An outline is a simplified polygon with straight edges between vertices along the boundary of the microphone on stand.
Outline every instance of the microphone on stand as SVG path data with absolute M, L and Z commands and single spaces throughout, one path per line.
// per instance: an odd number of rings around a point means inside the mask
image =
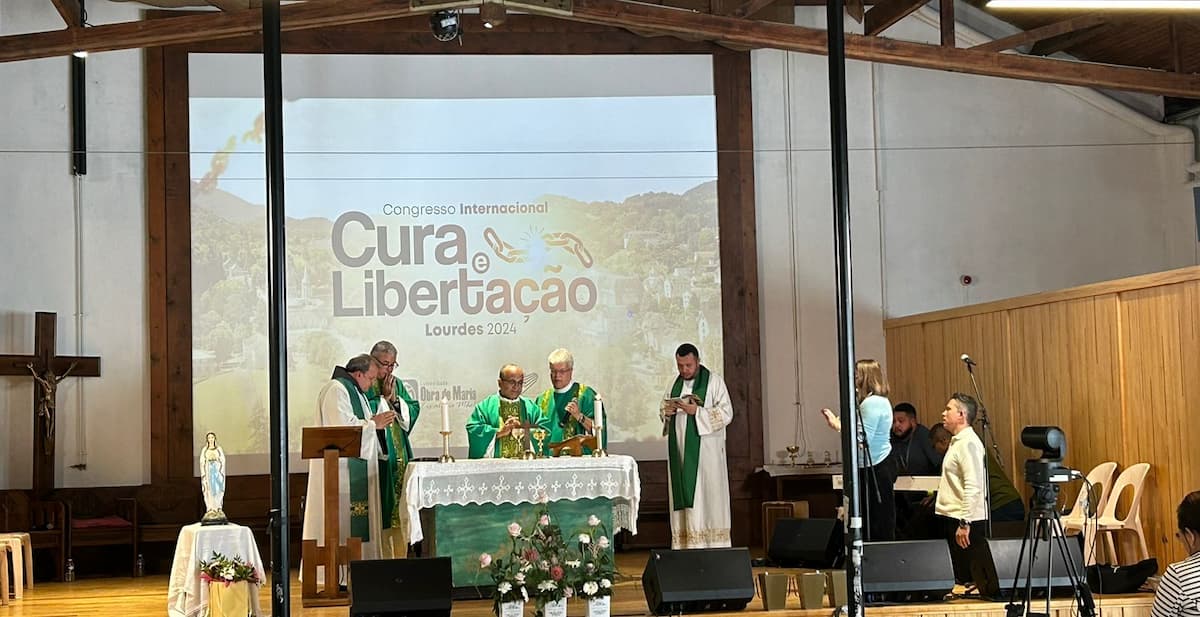
M 973 367 L 978 364 L 965 353 L 960 356 L 960 358 L 968 368 L 968 371 L 971 371 Z

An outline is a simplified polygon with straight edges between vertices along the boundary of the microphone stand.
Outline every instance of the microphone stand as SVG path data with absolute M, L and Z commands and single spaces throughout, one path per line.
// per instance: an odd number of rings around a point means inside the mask
M 988 412 L 973 370 L 974 364 L 964 360 L 975 394 L 979 406 L 980 420 L 985 438 L 989 443 L 994 453 L 994 457 L 1003 472 L 1002 459 L 992 430 Z M 984 482 L 986 503 L 986 534 L 987 538 L 992 538 L 992 499 L 990 473 L 991 466 L 985 452 L 984 464 L 985 470 Z

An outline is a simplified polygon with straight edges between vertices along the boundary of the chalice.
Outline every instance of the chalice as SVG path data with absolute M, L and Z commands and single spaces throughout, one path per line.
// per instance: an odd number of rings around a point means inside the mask
M 788 453 L 788 457 L 792 466 L 795 466 L 798 457 L 798 453 L 800 449 L 798 445 L 790 445 L 785 448 Z
M 549 433 L 544 428 L 535 428 L 530 431 L 533 438 L 537 443 L 537 454 L 538 458 L 544 457 L 543 450 L 543 443 Z

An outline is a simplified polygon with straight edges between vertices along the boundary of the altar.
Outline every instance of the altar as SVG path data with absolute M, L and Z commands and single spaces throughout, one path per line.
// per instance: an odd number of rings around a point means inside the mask
M 492 581 L 479 565 L 480 553 L 500 553 L 508 543 L 507 527 L 512 521 L 525 526 L 533 523 L 535 513 L 542 502 L 547 503 L 552 517 L 566 535 L 586 527 L 589 515 L 599 518 L 611 536 L 622 529 L 635 534 L 640 496 L 640 481 L 636 460 L 629 456 L 613 455 L 605 457 L 567 457 L 526 460 L 504 459 L 478 459 L 448 463 L 414 462 L 408 465 L 405 477 L 405 506 L 408 512 L 410 542 L 425 540 L 427 556 L 450 556 L 454 588 L 488 587 Z

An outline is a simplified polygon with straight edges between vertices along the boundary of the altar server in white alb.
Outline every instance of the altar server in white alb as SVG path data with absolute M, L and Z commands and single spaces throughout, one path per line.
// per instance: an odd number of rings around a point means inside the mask
M 676 350 L 677 377 L 665 396 L 661 410 L 664 426 L 664 435 L 668 437 L 669 497 L 671 511 L 672 549 L 683 549 L 731 546 L 730 527 L 730 495 L 726 459 L 726 428 L 732 421 L 733 411 L 726 386 L 722 378 L 701 365 L 697 348 L 688 342 Z
M 362 559 L 379 559 L 379 543 L 383 538 L 379 475 L 380 467 L 387 464 L 387 455 L 380 445 L 379 433 L 399 418 L 382 399 L 374 409 L 364 394 L 378 377 L 379 363 L 369 355 L 363 354 L 353 358 L 343 367 L 336 367 L 330 380 L 319 393 L 317 422 L 319 426 L 357 426 L 362 428 L 361 449 L 358 458 L 339 458 L 339 538 L 343 545 L 350 536 L 362 538 Z M 302 539 L 324 543 L 324 462 L 320 459 L 310 460 Z

